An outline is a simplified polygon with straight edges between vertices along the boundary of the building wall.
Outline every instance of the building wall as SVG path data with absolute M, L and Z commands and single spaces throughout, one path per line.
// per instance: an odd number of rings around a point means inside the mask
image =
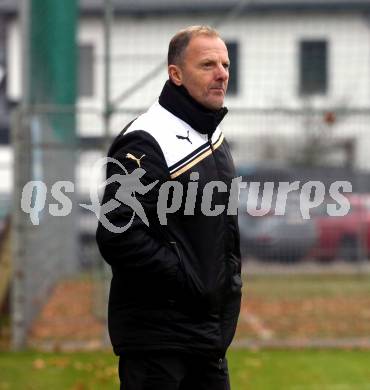
M 307 111 L 314 108 L 332 109 L 340 107 L 350 110 L 364 110 L 359 114 L 337 115 L 335 124 L 328 126 L 319 117 L 314 125 L 317 131 L 325 131 L 331 137 L 362 139 L 356 145 L 356 164 L 362 167 L 367 165 L 366 153 L 370 144 L 367 134 L 368 110 L 370 99 L 370 68 L 369 21 L 360 14 L 270 14 L 235 18 L 221 25 L 219 31 L 226 41 L 239 41 L 240 62 L 239 69 L 239 95 L 227 97 L 226 104 L 230 108 L 230 113 L 224 123 L 225 132 L 234 145 L 237 162 L 246 163 L 268 158 L 268 152 L 264 151 L 263 138 L 284 138 L 288 148 L 303 142 L 307 126 L 305 115 L 285 114 L 278 110 Z M 116 98 L 165 60 L 169 39 L 178 29 L 191 24 L 206 24 L 215 21 L 214 15 L 203 17 L 116 17 L 112 29 L 112 62 L 111 95 Z M 95 49 L 94 72 L 95 76 L 94 97 L 80 99 L 79 106 L 82 110 L 79 120 L 79 133 L 86 135 L 101 135 L 103 130 L 101 115 L 89 112 L 89 108 L 101 109 L 104 98 L 104 79 L 103 75 L 104 51 L 102 19 L 89 17 L 81 20 L 78 39 L 82 43 L 92 43 Z M 329 66 L 328 93 L 324 96 L 314 96 L 307 100 L 300 97 L 298 91 L 299 69 L 299 42 L 303 39 L 326 39 L 329 47 L 328 62 Z M 157 97 L 167 76 L 165 63 L 162 70 L 154 77 L 117 106 L 120 112 L 113 116 L 111 129 L 114 134 L 119 132 L 128 120 L 149 106 Z M 14 21 L 8 28 L 9 62 L 10 79 L 8 93 L 11 98 L 20 98 L 20 45 L 18 24 Z M 276 110 L 274 113 L 258 112 L 262 109 Z

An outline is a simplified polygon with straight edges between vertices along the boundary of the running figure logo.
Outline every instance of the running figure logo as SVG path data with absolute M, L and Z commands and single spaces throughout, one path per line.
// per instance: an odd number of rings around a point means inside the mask
M 90 198 L 92 203 L 90 205 L 84 204 L 79 205 L 93 212 L 105 228 L 111 232 L 116 233 L 121 233 L 127 230 L 132 224 L 135 214 L 149 227 L 149 222 L 142 206 L 135 196 L 136 193 L 141 195 L 145 194 L 153 188 L 159 181 L 159 179 L 145 186 L 140 180 L 146 172 L 143 168 L 137 168 L 129 174 L 126 169 L 120 162 L 113 158 L 108 157 L 97 161 L 97 163 L 106 165 L 108 163 L 112 163 L 117 165 L 122 169 L 123 173 L 121 174 L 114 174 L 99 187 L 105 187 L 115 182 L 118 183 L 118 188 L 115 194 L 115 197 L 104 204 L 100 205 L 98 193 L 98 188 L 90 187 Z M 106 216 L 110 212 L 121 206 L 122 205 L 128 206 L 133 212 L 131 218 L 126 225 L 122 227 L 118 227 L 112 224 Z M 140 159 L 144 157 L 143 155 L 137 162 L 140 164 Z
M 192 143 L 192 142 L 189 137 L 189 130 L 187 130 L 187 135 L 186 137 L 181 135 L 176 135 L 177 138 L 183 140 L 187 140 L 191 145 Z
M 135 157 L 133 154 L 129 153 L 127 153 L 126 156 L 126 158 L 133 160 L 137 162 L 139 168 L 141 168 L 141 159 L 146 156 L 145 155 L 144 153 L 140 158 Z

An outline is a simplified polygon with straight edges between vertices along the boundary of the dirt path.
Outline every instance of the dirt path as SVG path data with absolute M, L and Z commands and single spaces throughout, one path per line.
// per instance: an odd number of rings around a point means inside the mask
M 60 282 L 54 289 L 46 304 L 43 308 L 39 316 L 34 323 L 30 332 L 29 343 L 31 346 L 49 349 L 73 349 L 74 346 L 80 349 L 91 349 L 101 347 L 104 339 L 105 325 L 103 321 L 96 316 L 95 312 L 94 291 L 95 285 L 92 280 L 72 280 Z

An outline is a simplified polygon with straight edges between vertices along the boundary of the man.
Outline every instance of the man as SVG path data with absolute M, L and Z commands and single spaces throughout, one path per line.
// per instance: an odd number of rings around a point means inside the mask
M 236 216 L 226 215 L 231 181 L 235 176 L 234 167 L 227 142 L 218 126 L 228 111 L 223 106 L 229 75 L 229 60 L 226 46 L 216 31 L 206 26 L 191 26 L 177 33 L 170 42 L 168 54 L 168 69 L 169 79 L 165 84 L 158 101 L 145 113 L 129 124 L 112 144 L 108 155 L 118 161 L 130 173 L 143 168 L 146 173 L 141 178 L 143 185 L 148 186 L 157 181 L 157 185 L 145 194 L 136 194 L 136 199 L 141 203 L 148 219 L 148 225 L 134 213 L 133 209 L 123 204 L 106 215 L 111 223 L 122 228 L 129 226 L 122 234 L 112 233 L 100 223 L 97 232 L 97 241 L 102 255 L 111 266 L 113 275 L 109 300 L 109 331 L 115 353 L 121 357 L 118 364 L 122 390 L 222 390 L 230 388 L 225 353 L 234 335 L 240 308 L 241 290 L 239 236 Z M 166 215 L 166 225 L 158 214 L 158 201 L 161 185 L 172 180 L 173 193 L 166 201 L 166 207 L 176 201 L 176 188 L 181 184 L 184 196 L 178 209 Z M 211 181 L 223 182 L 227 188 L 224 192 L 213 188 L 211 205 L 207 208 L 202 196 Z M 120 187 L 120 183 L 112 183 L 106 186 L 103 203 L 113 200 Z M 107 179 L 119 173 L 118 164 L 107 164 Z M 225 207 L 221 213 L 215 211 L 220 205 Z

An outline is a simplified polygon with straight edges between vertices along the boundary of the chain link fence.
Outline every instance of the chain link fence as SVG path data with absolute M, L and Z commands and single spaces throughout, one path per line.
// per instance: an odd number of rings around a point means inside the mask
M 97 347 L 105 340 L 106 287 L 110 277 L 97 250 L 95 242 L 96 216 L 78 204 L 90 204 L 90 187 L 98 179 L 90 169 L 98 159 L 106 154 L 108 143 L 123 127 L 155 101 L 167 77 L 165 61 L 169 39 L 179 28 L 192 24 L 217 24 L 229 48 L 232 63 L 230 75 L 234 84 L 226 103 L 230 111 L 221 126 L 231 145 L 238 173 L 246 183 L 261 182 L 260 194 L 254 199 L 241 195 L 240 225 L 245 283 L 244 299 L 236 341 L 240 345 L 368 345 L 368 309 L 370 302 L 368 257 L 370 250 L 369 165 L 367 155 L 370 144 L 369 127 L 370 112 L 369 107 L 367 48 L 369 29 L 361 13 L 333 9 L 314 18 L 308 13 L 241 14 L 239 7 L 230 7 L 230 12 L 222 18 L 216 12 L 173 15 L 172 19 L 158 14 L 126 15 L 116 9 L 111 22 L 110 74 L 105 75 L 110 82 L 110 105 L 103 110 L 105 57 L 102 18 L 81 15 L 78 39 L 80 51 L 80 96 L 77 107 L 35 107 L 17 112 L 14 118 L 13 145 L 14 149 L 13 230 L 14 255 L 12 303 L 14 344 L 21 347 L 29 337 L 50 342 L 57 337 L 60 343 L 77 339 L 77 344 L 99 340 Z M 331 203 L 338 205 L 328 189 L 337 181 L 350 183 L 353 191 L 348 198 L 350 209 L 345 217 L 329 217 L 326 206 Z M 325 191 L 323 201 L 310 209 L 310 219 L 302 218 L 300 192 L 304 184 L 311 181 L 323 183 Z M 287 214 L 275 216 L 278 183 L 300 181 L 296 196 L 288 199 Z M 54 127 L 68 120 L 73 114 L 76 120 L 76 140 L 61 140 L 55 134 Z M 70 331 L 58 333 L 53 306 L 48 306 L 54 293 L 66 299 L 60 317 L 64 325 L 71 323 Z M 261 209 L 262 189 L 264 183 L 274 183 L 272 208 Z M 245 208 L 254 201 L 261 216 L 251 216 Z M 33 186 L 31 192 L 24 193 L 28 181 L 42 181 L 44 186 Z M 74 301 L 88 308 L 89 313 L 72 310 Z M 70 202 L 71 212 L 67 215 L 52 216 L 63 212 L 62 204 Z M 40 212 L 21 210 L 22 193 L 30 208 Z M 62 181 L 73 183 L 73 187 L 52 187 Z M 304 202 L 313 202 L 314 192 L 308 192 Z M 88 320 L 94 333 L 86 332 Z M 44 190 L 45 197 L 40 204 L 39 196 Z M 48 331 L 43 328 L 46 322 L 52 329 Z M 43 323 L 36 329 L 41 314 Z M 67 280 L 77 284 L 62 284 Z

